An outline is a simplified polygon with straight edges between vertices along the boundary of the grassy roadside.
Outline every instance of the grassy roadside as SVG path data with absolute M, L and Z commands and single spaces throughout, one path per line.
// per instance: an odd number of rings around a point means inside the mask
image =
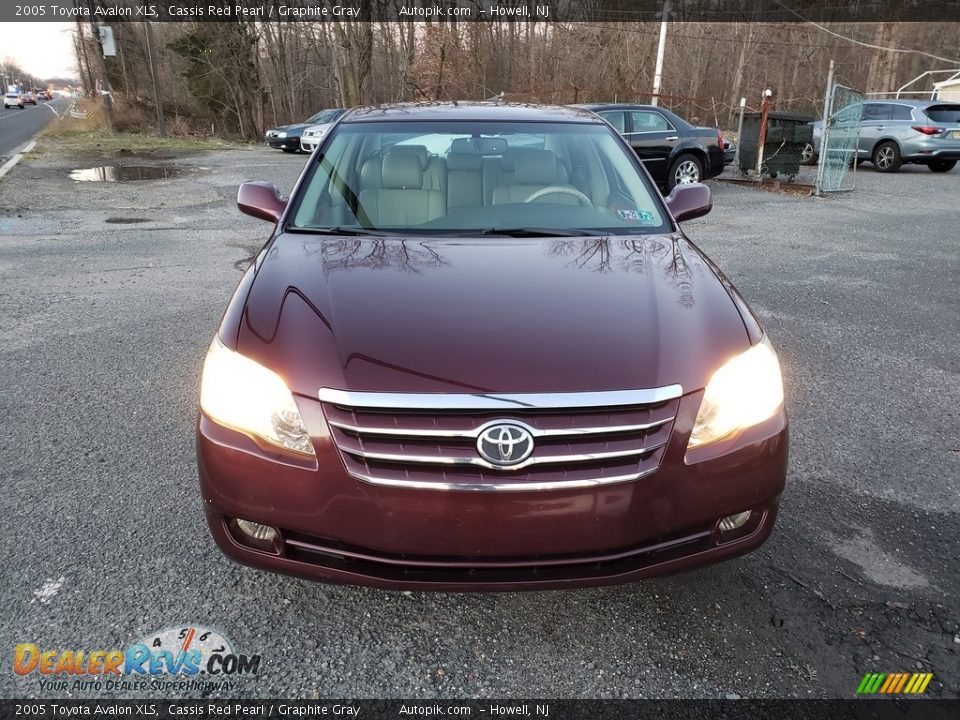
M 97 156 L 107 158 L 122 157 L 129 154 L 159 155 L 242 148 L 247 146 L 208 137 L 173 135 L 163 138 L 148 132 L 107 132 L 102 109 L 90 100 L 82 99 L 77 101 L 76 110 L 87 112 L 85 117 L 75 117 L 66 113 L 60 118 L 49 123 L 38 136 L 36 145 L 30 156 L 38 158 L 56 156 L 81 157 Z

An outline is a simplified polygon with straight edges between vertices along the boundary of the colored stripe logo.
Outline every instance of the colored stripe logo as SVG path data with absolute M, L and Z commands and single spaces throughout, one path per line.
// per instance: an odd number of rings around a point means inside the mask
M 933 677 L 933 673 L 867 673 L 856 690 L 857 694 L 923 694 Z

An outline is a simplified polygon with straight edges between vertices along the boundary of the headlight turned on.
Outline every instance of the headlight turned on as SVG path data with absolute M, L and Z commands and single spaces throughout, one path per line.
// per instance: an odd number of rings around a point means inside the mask
M 315 455 L 309 435 L 290 391 L 283 379 L 276 373 L 248 358 L 227 348 L 215 337 L 209 348 L 203 368 L 200 405 L 203 412 L 212 420 L 222 425 L 256 437 L 281 449 L 308 456 Z
M 782 378 L 778 358 L 768 339 L 765 335 L 761 341 L 744 352 L 730 359 L 715 372 L 706 387 L 688 444 L 688 451 L 732 436 L 738 432 L 767 420 L 780 411 L 784 399 Z

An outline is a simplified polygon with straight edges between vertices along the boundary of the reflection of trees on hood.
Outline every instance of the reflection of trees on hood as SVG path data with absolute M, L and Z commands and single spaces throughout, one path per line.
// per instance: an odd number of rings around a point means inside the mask
M 648 268 L 648 262 L 661 271 L 678 290 L 677 303 L 686 308 L 694 306 L 693 278 L 680 236 L 634 239 L 601 237 L 575 240 L 557 240 L 551 243 L 547 251 L 550 256 L 571 258 L 568 264 L 579 269 L 586 269 L 601 273 L 608 273 L 616 269 L 632 273 L 645 273 Z
M 414 273 L 418 273 L 425 269 L 442 267 L 448 264 L 428 241 L 416 240 L 345 238 L 333 241 L 322 241 L 318 247 L 304 248 L 305 252 L 313 254 L 319 251 L 323 258 L 325 270 L 363 268 L 370 269 L 389 268 L 398 268 Z
M 581 269 L 589 267 L 598 273 L 606 273 L 612 271 L 609 239 L 601 237 L 584 240 L 559 240 L 549 245 L 548 254 L 553 256 L 564 257 L 572 257 L 569 264 Z
M 694 300 L 692 289 L 693 281 L 685 254 L 680 250 L 678 238 L 673 238 L 671 244 L 670 261 L 664 268 L 665 273 L 671 278 L 678 290 L 678 297 L 677 302 L 682 306 L 688 308 L 693 306 Z
M 622 240 L 625 253 L 622 264 L 624 270 L 628 272 L 640 273 L 645 271 L 647 256 L 651 254 L 651 250 L 650 243 L 643 240 Z M 658 248 L 661 244 L 657 243 Z

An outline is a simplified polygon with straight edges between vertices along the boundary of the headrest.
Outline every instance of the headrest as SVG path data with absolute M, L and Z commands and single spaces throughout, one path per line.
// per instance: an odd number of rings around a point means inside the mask
M 415 154 L 402 153 L 398 154 L 391 153 L 383 158 L 381 175 L 383 187 L 387 189 L 422 189 L 423 179 L 423 172 L 420 160 Z
M 515 184 L 553 184 L 559 182 L 558 164 L 556 155 L 550 151 L 530 148 L 513 148 L 502 156 L 501 167 L 505 172 L 513 171 Z
M 477 153 L 459 152 L 451 152 L 446 156 L 447 167 L 449 171 L 467 171 L 482 170 L 483 157 Z
M 361 167 L 360 176 L 361 188 L 368 189 L 379 188 L 382 184 L 380 174 L 381 172 L 382 158 L 379 154 L 374 154 L 365 159 Z
M 419 159 L 421 168 L 425 170 L 428 166 L 429 162 L 429 152 L 426 146 L 422 145 L 396 145 L 388 150 L 388 155 L 397 154 L 414 155 Z

